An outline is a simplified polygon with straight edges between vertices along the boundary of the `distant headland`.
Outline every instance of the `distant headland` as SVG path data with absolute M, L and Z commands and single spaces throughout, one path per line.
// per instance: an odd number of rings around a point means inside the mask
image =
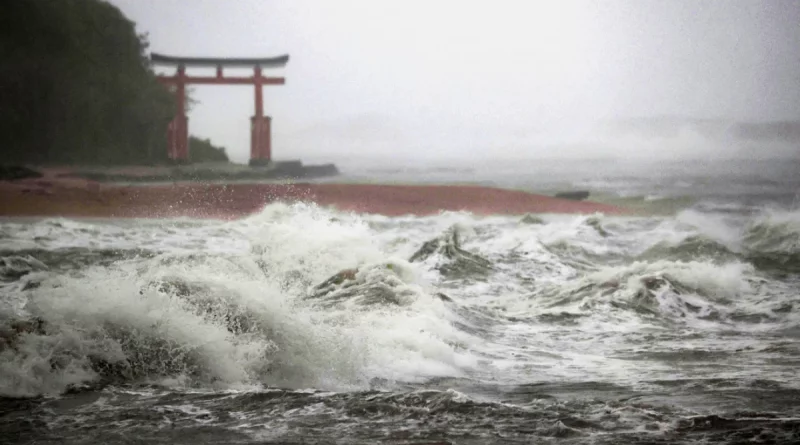
M 725 139 L 746 142 L 780 142 L 794 144 L 800 143 L 800 120 L 766 121 L 745 121 L 728 119 L 712 118 L 707 119 L 675 116 L 655 116 L 624 119 L 618 119 L 605 122 L 602 127 L 605 132 L 617 136 L 659 137 L 667 138 L 677 136 L 683 132 L 688 130 L 707 138 L 720 140 Z

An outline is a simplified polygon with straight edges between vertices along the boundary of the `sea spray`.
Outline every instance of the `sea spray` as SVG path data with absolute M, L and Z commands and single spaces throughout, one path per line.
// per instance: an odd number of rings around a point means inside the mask
M 355 443 L 377 443 L 394 433 L 427 440 L 441 440 L 439 425 L 448 425 L 448 441 L 472 435 L 489 442 L 499 436 L 524 441 L 565 436 L 578 440 L 607 436 L 615 441 L 662 441 L 681 433 L 706 438 L 705 422 L 717 423 L 744 437 L 755 437 L 754 423 L 769 438 L 795 427 L 797 333 L 800 328 L 800 276 L 783 262 L 765 268 L 753 254 L 792 255 L 792 216 L 763 213 L 716 214 L 692 211 L 675 218 L 542 215 L 542 224 L 520 224 L 520 217 L 480 217 L 461 212 L 393 218 L 345 213 L 303 204 L 273 204 L 260 213 L 239 221 L 0 221 L 3 265 L 7 265 L 0 316 L 0 395 L 0 407 L 11 413 L 0 418 L 0 432 L 41 438 L 39 424 L 60 437 L 103 442 L 112 434 L 148 438 L 168 430 L 186 438 L 198 433 L 243 442 L 356 438 Z M 452 275 L 446 268 L 463 255 L 488 267 Z M 413 258 L 431 240 L 438 240 L 429 256 Z M 304 436 L 294 435 L 288 425 L 303 425 Z

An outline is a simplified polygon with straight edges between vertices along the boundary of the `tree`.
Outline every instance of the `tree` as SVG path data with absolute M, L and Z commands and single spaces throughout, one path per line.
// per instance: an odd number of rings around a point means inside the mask
M 136 34 L 134 23 L 127 19 L 118 8 L 102 0 L 15 0 L 3 7 L 0 22 L 0 54 L 5 55 L 0 70 L 0 139 L 5 142 L 3 162 L 127 164 L 166 161 L 166 127 L 174 112 L 174 101 L 170 93 L 158 83 L 147 56 L 148 36 Z
M 192 136 L 189 139 L 189 150 L 192 162 L 228 162 L 229 160 L 224 147 L 218 147 L 213 145 L 209 139 L 202 139 Z

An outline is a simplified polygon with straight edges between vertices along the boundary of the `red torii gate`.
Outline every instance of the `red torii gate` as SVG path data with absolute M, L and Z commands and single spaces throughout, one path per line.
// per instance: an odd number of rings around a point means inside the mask
M 155 64 L 178 66 L 175 76 L 157 75 L 158 80 L 163 84 L 176 87 L 177 113 L 168 128 L 168 157 L 177 162 L 187 162 L 189 158 L 188 137 L 188 119 L 186 115 L 186 100 L 185 85 L 190 84 L 217 85 L 255 85 L 255 113 L 251 120 L 251 148 L 250 165 L 267 165 L 271 160 L 271 117 L 263 115 L 262 85 L 285 85 L 285 77 L 263 77 L 262 68 L 284 67 L 288 62 L 289 55 L 269 58 L 216 58 L 176 57 L 153 53 L 150 60 Z M 227 77 L 223 75 L 223 67 L 253 67 L 255 74 L 251 77 Z M 186 66 L 205 67 L 216 67 L 216 76 L 187 76 Z

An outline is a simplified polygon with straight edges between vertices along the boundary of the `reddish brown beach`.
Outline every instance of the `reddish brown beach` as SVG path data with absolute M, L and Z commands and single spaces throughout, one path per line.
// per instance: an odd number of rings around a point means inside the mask
M 477 186 L 435 185 L 403 185 L 308 183 L 288 184 L 267 183 L 237 184 L 183 183 L 158 185 L 119 185 L 93 182 L 82 179 L 47 176 L 43 178 L 0 182 L 0 216 L 119 217 L 148 218 L 183 217 L 237 219 L 258 212 L 272 202 L 308 202 L 341 210 L 390 216 L 435 214 L 442 211 L 466 211 L 481 215 L 500 214 L 552 213 L 591 213 L 620 214 L 627 213 L 622 209 L 608 205 L 559 199 L 525 192 Z

